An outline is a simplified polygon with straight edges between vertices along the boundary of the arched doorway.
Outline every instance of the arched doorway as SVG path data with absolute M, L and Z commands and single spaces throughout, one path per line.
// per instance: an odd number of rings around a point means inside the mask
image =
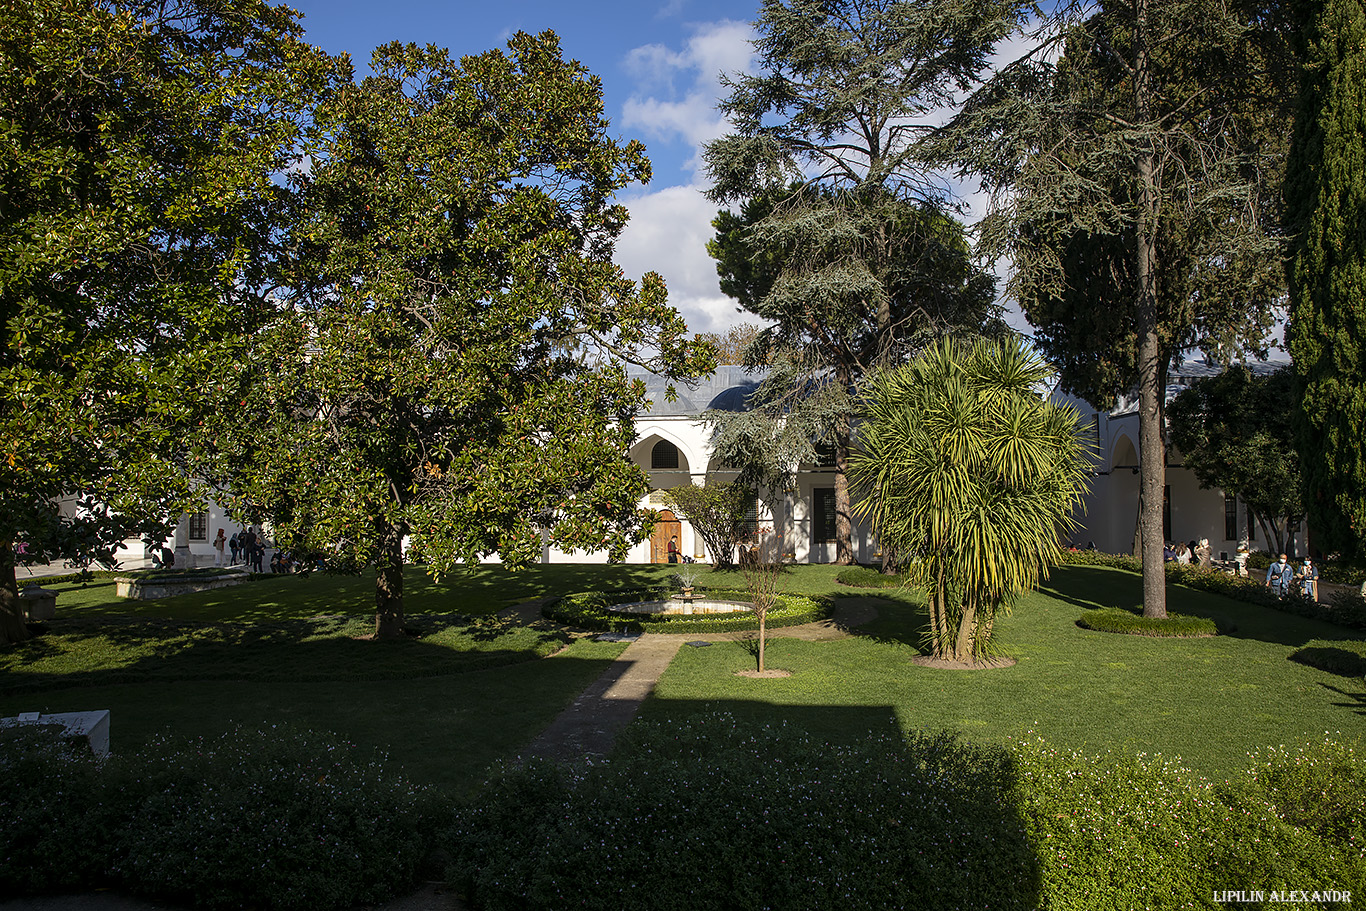
M 681 537 L 681 523 L 671 511 L 666 509 L 660 512 L 660 519 L 656 523 L 650 539 L 651 545 L 651 563 L 668 563 L 668 543 L 671 537 Z M 679 542 L 679 554 L 683 553 Z

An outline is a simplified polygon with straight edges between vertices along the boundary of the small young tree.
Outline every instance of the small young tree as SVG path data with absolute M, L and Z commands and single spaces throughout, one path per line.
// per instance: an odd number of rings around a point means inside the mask
M 909 365 L 879 374 L 871 384 L 861 414 L 860 446 L 851 462 L 856 488 L 866 495 L 857 508 L 870 519 L 878 539 L 911 556 L 910 575 L 927 591 L 931 618 L 927 638 L 934 658 L 974 662 L 990 655 L 995 618 L 1060 560 L 1059 536 L 1071 528 L 1089 471 L 1076 412 L 1047 402 L 1039 393 L 1050 369 L 1018 339 L 1001 341 L 980 340 L 969 346 L 946 340 L 933 346 Z
M 683 517 L 687 519 L 697 534 L 701 535 L 712 556 L 714 566 L 720 568 L 733 566 L 735 550 L 746 535 L 746 518 L 755 501 L 753 491 L 741 483 L 716 483 L 709 479 L 704 485 L 683 485 L 665 490 L 666 501 Z
M 781 562 L 766 562 L 761 558 L 743 561 L 742 567 L 754 614 L 759 624 L 757 635 L 757 671 L 762 675 L 766 670 L 765 660 L 766 644 L 766 624 L 767 614 L 777 601 L 777 581 L 782 569 Z M 759 539 L 758 551 L 762 553 L 762 531 L 755 536 Z
M 1267 376 L 1255 376 L 1244 366 L 1233 366 L 1220 375 L 1199 380 L 1176 397 L 1168 408 L 1172 440 L 1181 451 L 1184 461 L 1205 487 L 1219 487 L 1240 497 L 1257 518 L 1273 553 L 1293 553 L 1290 531 L 1304 515 L 1299 457 L 1294 447 L 1293 421 L 1296 404 L 1293 373 L 1288 367 Z

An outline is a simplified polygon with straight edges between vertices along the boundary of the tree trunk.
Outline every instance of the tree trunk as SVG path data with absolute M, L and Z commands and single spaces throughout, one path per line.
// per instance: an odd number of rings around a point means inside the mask
M 766 617 L 767 609 L 759 611 L 758 650 L 757 654 L 758 660 L 758 671 L 761 675 L 765 670 L 766 621 Z
M 0 556 L 0 645 L 11 644 L 26 641 L 30 636 L 26 623 L 22 602 L 19 598 L 14 550 L 12 541 L 0 541 L 0 549 L 4 549 Z
M 973 655 L 973 636 L 976 624 L 976 607 L 970 599 L 964 602 L 963 612 L 956 638 L 953 655 L 954 661 L 971 662 Z
M 386 522 L 380 522 L 381 552 L 377 562 L 376 601 L 377 608 L 375 634 L 376 639 L 398 638 L 404 635 L 402 534 L 400 529 Z
M 843 414 L 838 419 L 835 431 L 835 446 L 836 468 L 834 482 L 836 521 L 836 555 L 834 563 L 838 565 L 850 565 L 855 562 L 852 543 L 852 513 L 848 478 L 847 474 L 852 437 L 852 414 Z M 845 390 L 849 388 L 850 376 L 847 367 L 840 367 L 837 371 L 837 380 Z
M 1135 160 L 1140 192 L 1140 210 L 1136 233 L 1136 270 L 1137 288 L 1136 327 L 1138 348 L 1140 451 L 1142 511 L 1140 519 L 1144 617 L 1166 619 L 1163 512 L 1165 481 L 1165 447 L 1162 420 L 1165 373 L 1158 331 L 1156 236 L 1158 224 L 1157 192 L 1154 153 L 1151 148 L 1141 148 Z M 1148 0 L 1136 0 L 1134 88 L 1137 119 L 1142 124 L 1149 120 L 1150 61 L 1147 46 Z

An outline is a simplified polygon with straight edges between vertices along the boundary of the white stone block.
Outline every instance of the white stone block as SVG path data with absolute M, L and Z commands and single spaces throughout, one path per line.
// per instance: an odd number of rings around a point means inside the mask
M 64 737 L 85 740 L 94 754 L 101 758 L 107 757 L 109 750 L 110 713 L 107 709 L 94 711 L 43 714 L 35 712 L 23 713 L 14 718 L 0 718 L 0 727 L 34 724 L 61 728 Z

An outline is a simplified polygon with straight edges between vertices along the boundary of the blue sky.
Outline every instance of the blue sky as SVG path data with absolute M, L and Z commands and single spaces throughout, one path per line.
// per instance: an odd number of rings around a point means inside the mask
M 602 79 L 606 112 L 616 136 L 645 142 L 654 167 L 650 186 L 632 188 L 621 196 L 633 216 L 617 248 L 617 262 L 634 278 L 652 269 L 666 278 L 672 302 L 694 331 L 720 331 L 743 319 L 731 301 L 720 294 L 714 265 L 704 250 L 715 208 L 701 196 L 707 180 L 697 165 L 700 145 L 727 131 L 714 105 L 721 94 L 717 75 L 747 68 L 750 62 L 750 23 L 758 4 L 699 0 L 635 3 L 606 0 L 574 3 L 509 0 L 478 3 L 431 0 L 293 0 L 288 4 L 302 12 L 308 41 L 332 53 L 348 52 L 361 72 L 375 46 L 393 40 L 445 46 L 458 56 L 501 46 L 514 31 L 556 31 L 565 56 L 577 59 Z

